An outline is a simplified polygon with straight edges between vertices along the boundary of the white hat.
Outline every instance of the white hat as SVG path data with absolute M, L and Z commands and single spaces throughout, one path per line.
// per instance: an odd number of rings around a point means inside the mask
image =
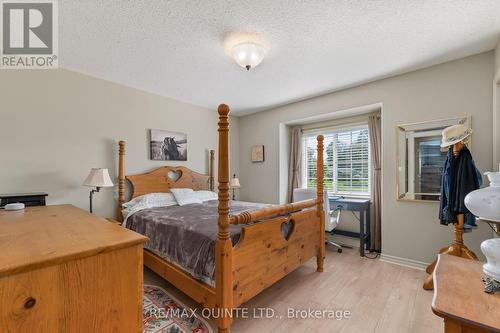
M 442 142 L 440 146 L 443 148 L 451 146 L 459 142 L 464 140 L 472 134 L 472 130 L 467 128 L 464 124 L 458 124 L 456 125 L 450 126 L 446 128 L 442 131 Z

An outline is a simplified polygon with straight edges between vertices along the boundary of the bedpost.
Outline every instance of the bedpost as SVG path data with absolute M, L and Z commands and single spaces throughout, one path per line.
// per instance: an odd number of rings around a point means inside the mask
M 209 154 L 210 158 L 209 163 L 209 190 L 213 192 L 214 190 L 214 161 L 215 157 L 214 156 L 215 152 L 214 150 L 210 150 Z
M 230 238 L 229 225 L 229 211 L 230 207 L 229 200 L 229 126 L 228 115 L 230 111 L 228 105 L 222 104 L 218 107 L 219 118 L 218 127 L 219 138 L 218 151 L 218 197 L 219 201 L 218 208 L 218 239 L 216 245 L 216 270 L 215 277 L 216 281 L 215 286 L 217 303 L 219 311 L 218 328 L 218 333 L 229 333 L 231 324 L 233 293 L 232 278 L 232 243 Z
M 118 198 L 117 217 L 118 221 L 123 222 L 122 210 L 122 206 L 125 202 L 125 160 L 124 162 L 125 154 L 125 141 L 121 140 L 123 141 L 119 141 L 119 157 L 118 180 Z
M 324 199 L 324 187 L 323 183 L 324 179 L 323 152 L 323 142 L 324 138 L 321 134 L 317 138 L 317 208 L 320 219 L 319 218 L 320 224 L 319 228 L 320 230 L 320 240 L 319 249 L 317 257 L 317 272 L 323 272 L 323 268 L 325 253 L 325 220 L 324 205 L 323 201 Z

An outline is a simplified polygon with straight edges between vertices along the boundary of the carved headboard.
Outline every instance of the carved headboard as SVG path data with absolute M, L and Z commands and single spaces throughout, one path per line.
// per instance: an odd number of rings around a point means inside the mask
M 118 194 L 118 203 L 117 216 L 120 221 L 123 221 L 122 212 L 122 206 L 125 201 L 125 180 L 127 179 L 132 184 L 132 198 L 149 193 L 170 192 L 170 188 L 190 188 L 194 190 L 209 190 L 214 191 L 214 150 L 210 150 L 209 176 L 194 171 L 186 167 L 180 166 L 165 166 L 158 168 L 146 173 L 128 176 L 125 176 L 125 141 L 119 141 L 119 156 L 118 185 L 119 189 Z
M 175 167 L 169 166 L 165 166 L 156 169 L 150 172 L 125 177 L 129 180 L 132 186 L 132 198 L 149 193 L 166 192 L 170 192 L 170 188 L 190 188 L 194 190 L 209 190 L 209 176 L 198 173 L 188 168 L 181 166 Z

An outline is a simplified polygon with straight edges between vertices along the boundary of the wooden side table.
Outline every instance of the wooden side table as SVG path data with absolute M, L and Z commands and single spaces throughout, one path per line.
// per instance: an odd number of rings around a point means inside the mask
M 483 275 L 482 270 L 482 263 L 446 254 L 440 254 L 433 274 L 434 282 L 434 297 L 432 303 L 432 309 L 435 314 L 444 319 L 445 333 L 473 333 L 500 332 L 500 294 L 491 295 L 484 292 L 484 287 L 481 279 Z

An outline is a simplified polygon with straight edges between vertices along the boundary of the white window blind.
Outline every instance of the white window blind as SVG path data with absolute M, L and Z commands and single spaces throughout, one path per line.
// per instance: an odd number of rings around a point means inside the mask
M 335 194 L 370 195 L 370 154 L 368 129 L 367 125 L 348 128 L 325 131 L 321 133 L 307 134 L 303 135 L 303 183 L 309 188 L 316 188 L 316 163 L 317 159 L 316 144 L 317 146 L 316 138 L 318 134 L 324 134 L 324 185 L 328 192 Z

